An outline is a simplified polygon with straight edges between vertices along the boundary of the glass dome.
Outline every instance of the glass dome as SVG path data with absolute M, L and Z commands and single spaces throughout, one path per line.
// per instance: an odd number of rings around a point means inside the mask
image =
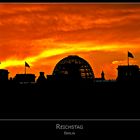
M 87 61 L 80 57 L 76 55 L 71 55 L 69 56 L 64 58 L 57 63 L 54 69 L 53 74 L 55 77 L 60 78 L 78 79 L 94 79 L 94 74 L 91 67 Z

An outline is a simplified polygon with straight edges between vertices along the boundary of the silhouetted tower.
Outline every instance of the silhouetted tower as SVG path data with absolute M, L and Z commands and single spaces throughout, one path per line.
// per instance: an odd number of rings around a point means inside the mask
M 14 80 L 12 79 L 14 78 L 10 77 L 10 81 Z
M 126 80 L 124 81 L 132 80 L 130 81 L 134 80 L 132 81 L 136 80 L 140 80 L 140 75 L 139 66 L 135 65 L 131 65 L 127 66 L 128 65 L 121 65 L 123 66 L 118 66 L 117 70 L 118 68 L 118 75 L 117 80 L 122 81 Z
M 40 72 L 40 74 L 37 80 L 38 83 L 41 83 L 46 81 L 46 79 L 44 75 L 44 72 Z
M 8 70 L 4 69 L 0 69 L 0 82 L 7 81 L 8 81 L 8 74 L 9 74 Z
M 103 70 L 101 73 L 101 80 L 105 80 L 105 75 Z

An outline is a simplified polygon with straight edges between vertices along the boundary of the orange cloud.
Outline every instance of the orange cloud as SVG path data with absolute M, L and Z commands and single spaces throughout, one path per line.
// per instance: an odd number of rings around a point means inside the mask
M 64 57 L 71 54 L 75 54 L 79 55 L 87 60 L 91 65 L 94 71 L 96 77 L 99 77 L 102 70 L 104 70 L 107 78 L 109 79 L 116 78 L 116 69 L 118 65 L 126 62 L 128 50 L 134 53 L 136 59 L 131 62 L 134 64 L 140 64 L 140 41 L 139 37 L 140 31 L 140 5 L 138 4 L 79 4 L 0 4 L 0 54 L 1 68 L 6 68 L 10 70 L 12 77 L 17 73 L 24 71 L 24 62 L 27 61 L 31 66 L 30 72 L 37 74 L 41 71 L 45 71 L 47 74 L 51 74 L 54 67 L 57 62 Z

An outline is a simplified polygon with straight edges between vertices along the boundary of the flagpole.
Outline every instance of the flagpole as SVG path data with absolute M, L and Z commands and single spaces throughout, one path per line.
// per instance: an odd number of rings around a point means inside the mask
M 128 67 L 129 65 L 129 55 L 128 57 Z
M 25 67 L 25 75 L 26 73 L 26 65 Z

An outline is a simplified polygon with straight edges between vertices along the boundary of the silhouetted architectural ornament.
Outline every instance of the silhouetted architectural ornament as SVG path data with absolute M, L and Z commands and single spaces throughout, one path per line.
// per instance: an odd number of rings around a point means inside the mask
M 105 80 L 105 75 L 103 71 L 102 70 L 101 76 L 101 80 Z
M 104 74 L 105 75 L 103 71 L 101 73 L 101 77 L 99 78 L 95 78 L 95 81 L 98 82 L 103 82 L 103 80 L 105 80 Z
M 16 74 L 16 75 L 13 80 L 20 83 L 34 83 L 35 81 L 35 75 L 33 74 Z
M 46 79 L 44 75 L 44 72 L 40 72 L 40 74 L 37 80 L 38 83 L 41 83 L 46 81 Z
M 0 69 L 0 81 L 8 81 L 8 74 L 9 74 L 8 70 L 4 69 Z
M 124 81 L 132 80 L 130 81 L 135 80 L 133 81 L 137 80 L 140 80 L 140 73 L 139 66 L 135 65 L 128 65 L 130 66 L 126 65 L 121 65 L 123 66 L 118 66 L 117 70 L 118 68 L 118 75 L 117 80 L 122 81 L 126 80 Z
M 9 80 L 12 81 L 13 79 L 11 76 Z
M 87 61 L 80 57 L 76 55 L 71 55 L 69 56 L 64 58 L 57 63 L 54 69 L 53 73 L 53 77 L 55 77 L 57 79 L 72 79 L 76 80 L 77 78 L 77 80 L 82 79 L 92 79 L 93 81 L 94 77 L 94 74 L 91 67 Z

